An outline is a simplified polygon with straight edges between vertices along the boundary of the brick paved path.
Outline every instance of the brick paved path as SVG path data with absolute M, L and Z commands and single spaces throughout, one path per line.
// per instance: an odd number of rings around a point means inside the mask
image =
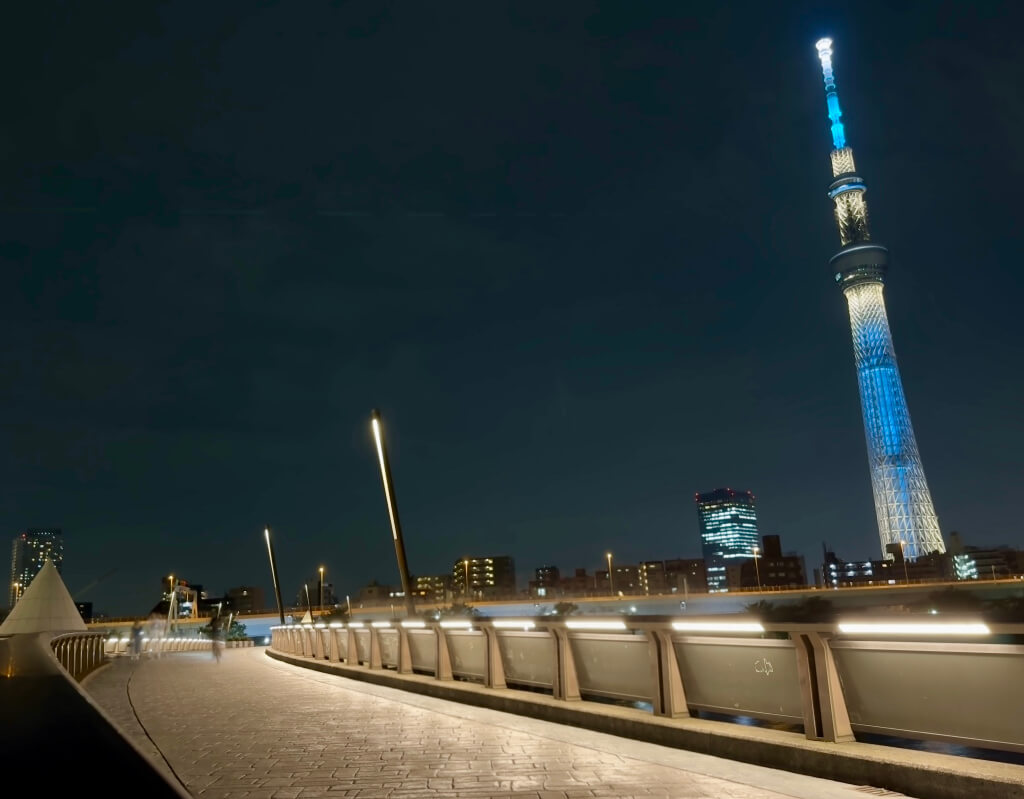
M 307 670 L 270 659 L 262 648 L 228 649 L 218 664 L 209 653 L 180 653 L 134 663 L 121 658 L 84 681 L 85 690 L 167 773 L 175 775 L 193 796 L 206 798 L 303 799 L 307 797 L 418 799 L 510 797 L 517 799 L 568 799 L 578 797 L 677 797 L 689 799 L 863 799 L 865 794 L 845 785 L 450 702 Z

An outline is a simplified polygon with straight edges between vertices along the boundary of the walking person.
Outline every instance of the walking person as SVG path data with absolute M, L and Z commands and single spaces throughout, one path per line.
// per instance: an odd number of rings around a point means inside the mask
M 136 619 L 131 629 L 130 652 L 130 659 L 137 662 L 141 657 L 143 646 L 143 625 Z
M 211 632 L 212 650 L 215 660 L 219 663 L 221 659 L 225 634 L 223 620 L 219 613 L 210 620 Z

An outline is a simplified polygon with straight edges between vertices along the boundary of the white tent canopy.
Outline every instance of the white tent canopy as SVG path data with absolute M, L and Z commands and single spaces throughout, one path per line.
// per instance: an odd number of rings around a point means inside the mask
M 88 629 L 54 564 L 48 558 L 0 627 L 0 635 L 47 632 L 71 632 L 84 631 Z

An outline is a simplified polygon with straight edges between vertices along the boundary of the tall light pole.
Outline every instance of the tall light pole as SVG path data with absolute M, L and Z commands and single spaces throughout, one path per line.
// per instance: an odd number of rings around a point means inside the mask
M 168 632 L 173 631 L 174 627 L 174 619 L 176 615 L 176 611 L 175 607 L 176 603 L 176 587 L 173 573 L 168 577 L 170 585 L 168 615 Z
M 614 596 L 614 590 L 612 568 L 612 554 L 609 550 L 606 554 L 608 569 L 609 590 L 611 595 Z
M 902 559 L 905 575 L 905 583 L 909 586 L 909 579 L 907 563 L 905 553 L 905 544 L 904 540 L 900 539 L 901 553 L 901 561 Z
M 379 412 L 374 408 L 371 417 L 372 428 L 374 434 L 391 525 L 407 612 L 408 617 L 415 617 L 415 607 L 410 582 L 404 546 L 389 464 L 381 427 L 381 418 Z
M 280 621 L 281 625 L 285 625 L 285 619 L 281 594 L 276 568 L 275 557 L 270 535 L 269 528 L 265 528 L 265 535 L 272 574 L 272 578 L 274 586 Z
M 470 589 L 469 574 L 469 558 L 463 560 L 465 578 L 464 579 L 465 584 L 464 591 L 464 595 L 468 598 Z
M 752 547 L 753 553 L 757 583 L 757 589 L 760 594 L 761 586 L 759 574 L 759 567 L 758 563 L 759 551 L 759 547 L 757 546 Z
M 307 600 L 307 609 L 309 613 L 311 620 L 312 618 L 312 609 L 310 597 L 308 587 L 308 583 L 304 583 L 305 592 Z
M 324 567 L 320 565 L 319 570 L 319 611 L 320 615 L 323 615 L 323 609 L 324 571 Z
M 20 589 L 21 587 L 20 582 L 14 582 L 12 584 L 14 600 L 13 601 L 12 606 L 17 603 L 20 598 Z

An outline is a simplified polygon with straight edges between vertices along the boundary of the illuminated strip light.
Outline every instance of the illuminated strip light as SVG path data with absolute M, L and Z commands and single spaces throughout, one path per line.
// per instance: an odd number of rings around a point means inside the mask
M 566 620 L 566 628 L 577 630 L 626 630 L 627 626 L 625 622 L 621 621 L 598 621 L 576 620 Z
M 492 627 L 500 629 L 521 629 L 525 630 L 534 629 L 536 625 L 533 621 L 525 620 L 520 621 L 514 620 L 496 620 L 492 622 Z
M 454 620 L 449 620 L 447 621 L 440 621 L 440 627 L 447 629 L 472 629 L 472 622 L 468 621 Z
M 357 621 L 353 621 L 348 624 L 348 628 L 361 628 L 365 626 L 363 622 Z
M 319 622 L 314 625 L 315 628 L 320 629 L 324 629 L 327 627 L 327 623 Z
M 929 635 L 986 635 L 991 633 L 989 627 L 982 623 L 915 623 L 895 622 L 853 623 L 838 623 L 839 632 L 846 633 L 912 635 L 924 634 Z
M 375 621 L 370 623 L 373 628 L 390 628 L 392 624 L 388 621 Z
M 329 625 L 330 628 L 341 628 L 344 626 L 343 623 L 339 622 L 331 622 Z
M 866 191 L 866 185 L 862 183 L 848 183 L 831 190 L 828 192 L 828 196 L 833 199 L 841 194 L 851 191 Z
M 420 620 L 403 620 L 400 625 L 404 628 L 425 628 L 426 625 L 424 621 Z
M 765 632 L 762 624 L 758 622 L 701 622 L 687 621 L 685 622 L 673 622 L 671 626 L 675 631 L 704 632 Z

